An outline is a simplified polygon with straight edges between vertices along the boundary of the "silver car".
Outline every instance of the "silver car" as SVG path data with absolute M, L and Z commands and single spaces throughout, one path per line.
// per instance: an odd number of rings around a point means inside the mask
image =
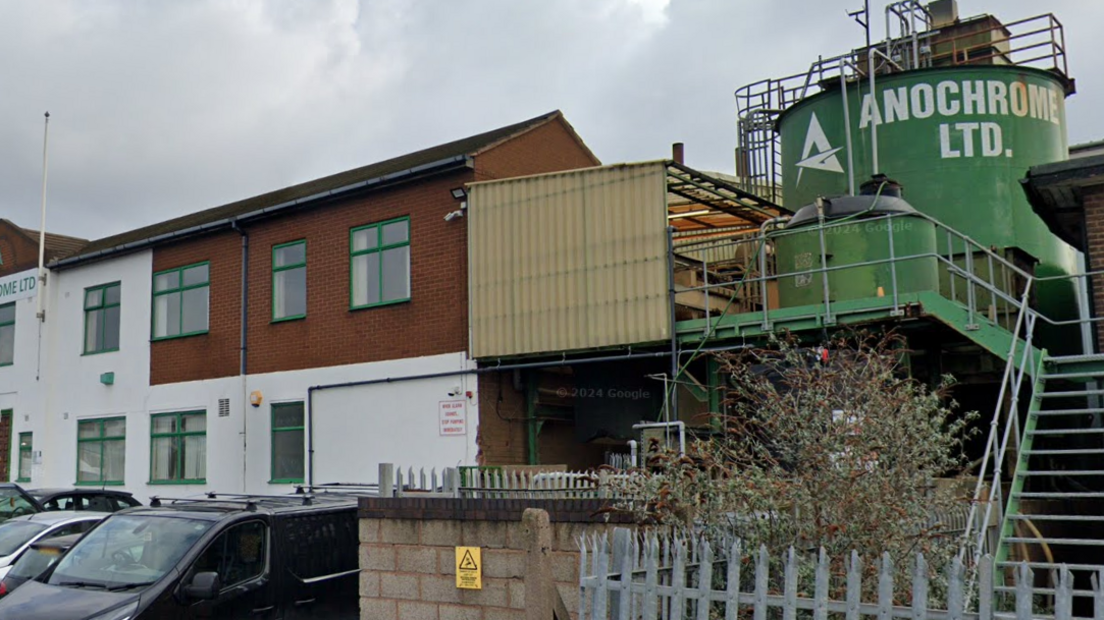
M 0 523 L 0 579 L 6 576 L 12 565 L 31 544 L 39 540 L 72 534 L 80 534 L 89 530 L 106 517 L 108 513 L 85 511 L 50 511 L 16 517 Z

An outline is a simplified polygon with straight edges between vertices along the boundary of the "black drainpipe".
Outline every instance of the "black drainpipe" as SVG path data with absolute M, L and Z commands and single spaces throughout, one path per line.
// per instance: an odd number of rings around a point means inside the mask
M 644 358 L 667 357 L 671 356 L 670 350 L 657 352 L 629 353 L 597 357 L 573 359 L 565 358 L 556 361 L 534 362 L 511 364 L 502 364 L 471 369 L 392 377 L 312 386 L 308 388 L 307 405 L 308 458 L 307 477 L 307 488 L 314 486 L 313 394 L 317 391 L 350 387 L 357 387 L 377 384 L 394 383 L 450 377 L 473 374 L 478 375 L 493 372 L 580 365 Z M 680 352 L 680 354 L 702 353 L 728 351 L 750 348 L 748 344 L 706 348 L 694 352 Z
M 248 438 L 247 434 L 248 406 L 247 383 L 247 346 L 248 324 L 248 292 L 249 238 L 248 233 L 241 228 L 235 219 L 231 224 L 232 229 L 239 233 L 241 237 L 241 300 L 239 370 L 242 389 L 243 406 L 242 435 L 243 448 L 242 479 L 242 493 L 246 491 L 248 483 L 247 472 L 248 462 L 247 453 L 247 446 Z
M 243 376 L 247 374 L 247 346 L 248 324 L 248 283 L 249 261 L 249 235 L 234 221 L 231 228 L 241 235 L 242 244 L 241 257 L 242 270 L 241 277 L 241 306 L 240 329 L 240 374 Z

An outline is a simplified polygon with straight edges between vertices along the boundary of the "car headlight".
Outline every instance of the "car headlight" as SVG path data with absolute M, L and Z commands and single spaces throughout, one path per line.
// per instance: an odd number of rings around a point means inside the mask
M 87 620 L 130 620 L 138 610 L 139 601 L 136 600 L 128 604 L 91 617 Z

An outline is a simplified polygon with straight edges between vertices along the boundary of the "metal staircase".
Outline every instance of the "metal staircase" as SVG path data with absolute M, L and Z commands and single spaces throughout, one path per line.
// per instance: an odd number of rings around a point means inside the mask
M 1081 568 L 1097 570 L 1104 544 L 1104 513 L 1101 509 L 1104 491 L 1104 355 L 1082 355 L 1046 358 L 1036 378 L 1026 416 L 996 553 L 997 564 L 1010 565 L 1009 560 L 1026 560 L 1037 569 L 1057 569 L 1056 556 L 1073 569 L 1078 559 L 1087 565 Z

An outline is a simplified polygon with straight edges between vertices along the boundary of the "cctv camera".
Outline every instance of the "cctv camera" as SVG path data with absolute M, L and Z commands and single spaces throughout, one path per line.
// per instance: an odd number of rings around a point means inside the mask
M 445 215 L 444 218 L 445 221 L 450 221 L 456 218 L 463 216 L 463 211 L 457 210 L 458 211 L 453 211 Z

